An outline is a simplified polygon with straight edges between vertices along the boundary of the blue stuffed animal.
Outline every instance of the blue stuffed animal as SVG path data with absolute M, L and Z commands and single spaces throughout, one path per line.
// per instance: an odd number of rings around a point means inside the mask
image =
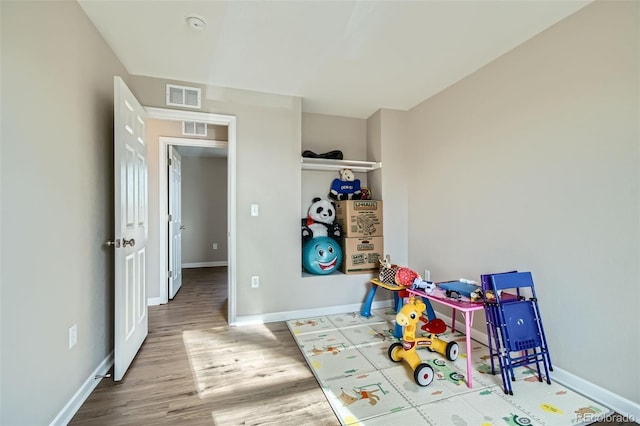
M 329 195 L 330 198 L 336 200 L 351 200 L 349 199 L 357 200 L 362 198 L 362 193 L 359 179 L 355 179 L 355 175 L 351 169 L 340 169 L 340 178 L 333 179 Z

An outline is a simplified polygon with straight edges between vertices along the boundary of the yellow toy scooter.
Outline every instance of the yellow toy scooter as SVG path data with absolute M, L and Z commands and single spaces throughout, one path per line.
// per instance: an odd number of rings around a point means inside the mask
M 441 354 L 451 361 L 457 359 L 459 349 L 456 342 L 447 342 L 440 339 L 435 335 L 446 331 L 446 326 L 443 321 L 438 319 L 430 321 L 423 328 L 431 334 L 427 337 L 416 337 L 417 325 L 421 318 L 426 306 L 422 300 L 417 300 L 411 296 L 408 303 L 403 306 L 396 316 L 396 322 L 404 327 L 402 343 L 396 342 L 389 347 L 388 356 L 393 362 L 399 362 L 404 359 L 414 371 L 414 380 L 420 386 L 427 386 L 433 381 L 434 371 L 430 365 L 422 362 L 415 350 L 419 347 L 424 347 Z

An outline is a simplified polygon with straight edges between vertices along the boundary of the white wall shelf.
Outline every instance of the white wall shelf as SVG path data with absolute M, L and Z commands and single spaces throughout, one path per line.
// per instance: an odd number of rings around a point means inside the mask
M 301 166 L 303 170 L 337 171 L 345 168 L 350 169 L 355 172 L 369 172 L 381 168 L 383 163 L 379 162 L 375 162 L 348 160 L 337 160 L 318 158 L 313 158 L 301 157 Z

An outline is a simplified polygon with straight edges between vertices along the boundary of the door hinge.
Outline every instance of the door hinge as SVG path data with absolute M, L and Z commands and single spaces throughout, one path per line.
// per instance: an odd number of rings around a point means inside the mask
M 172 222 L 172 214 L 169 214 L 168 217 L 168 222 Z
M 172 166 L 172 158 L 168 158 L 168 165 L 171 166 Z
M 173 273 L 170 269 L 170 271 L 168 271 L 168 277 L 171 278 L 173 277 Z

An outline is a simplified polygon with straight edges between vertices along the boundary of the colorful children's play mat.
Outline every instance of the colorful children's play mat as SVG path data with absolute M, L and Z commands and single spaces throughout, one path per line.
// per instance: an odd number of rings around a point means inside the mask
M 473 389 L 468 388 L 466 381 L 466 347 L 464 334 L 447 332 L 439 336 L 445 341 L 458 341 L 460 353 L 456 361 L 449 361 L 438 353 L 421 348 L 418 352 L 422 361 L 431 365 L 436 373 L 433 382 L 424 388 L 414 382 L 412 369 L 403 361 L 396 364 L 388 358 L 388 347 L 397 340 L 392 335 L 396 313 L 391 309 L 373 310 L 370 319 L 355 313 L 343 314 L 287 321 L 287 325 L 340 422 L 344 425 L 483 425 L 564 425 L 589 424 L 611 413 L 609 409 L 553 381 L 549 384 L 538 381 L 535 372 L 525 367 L 516 368 L 516 380 L 513 384 L 513 396 L 503 393 L 500 372 L 492 376 L 488 346 L 472 341 Z

